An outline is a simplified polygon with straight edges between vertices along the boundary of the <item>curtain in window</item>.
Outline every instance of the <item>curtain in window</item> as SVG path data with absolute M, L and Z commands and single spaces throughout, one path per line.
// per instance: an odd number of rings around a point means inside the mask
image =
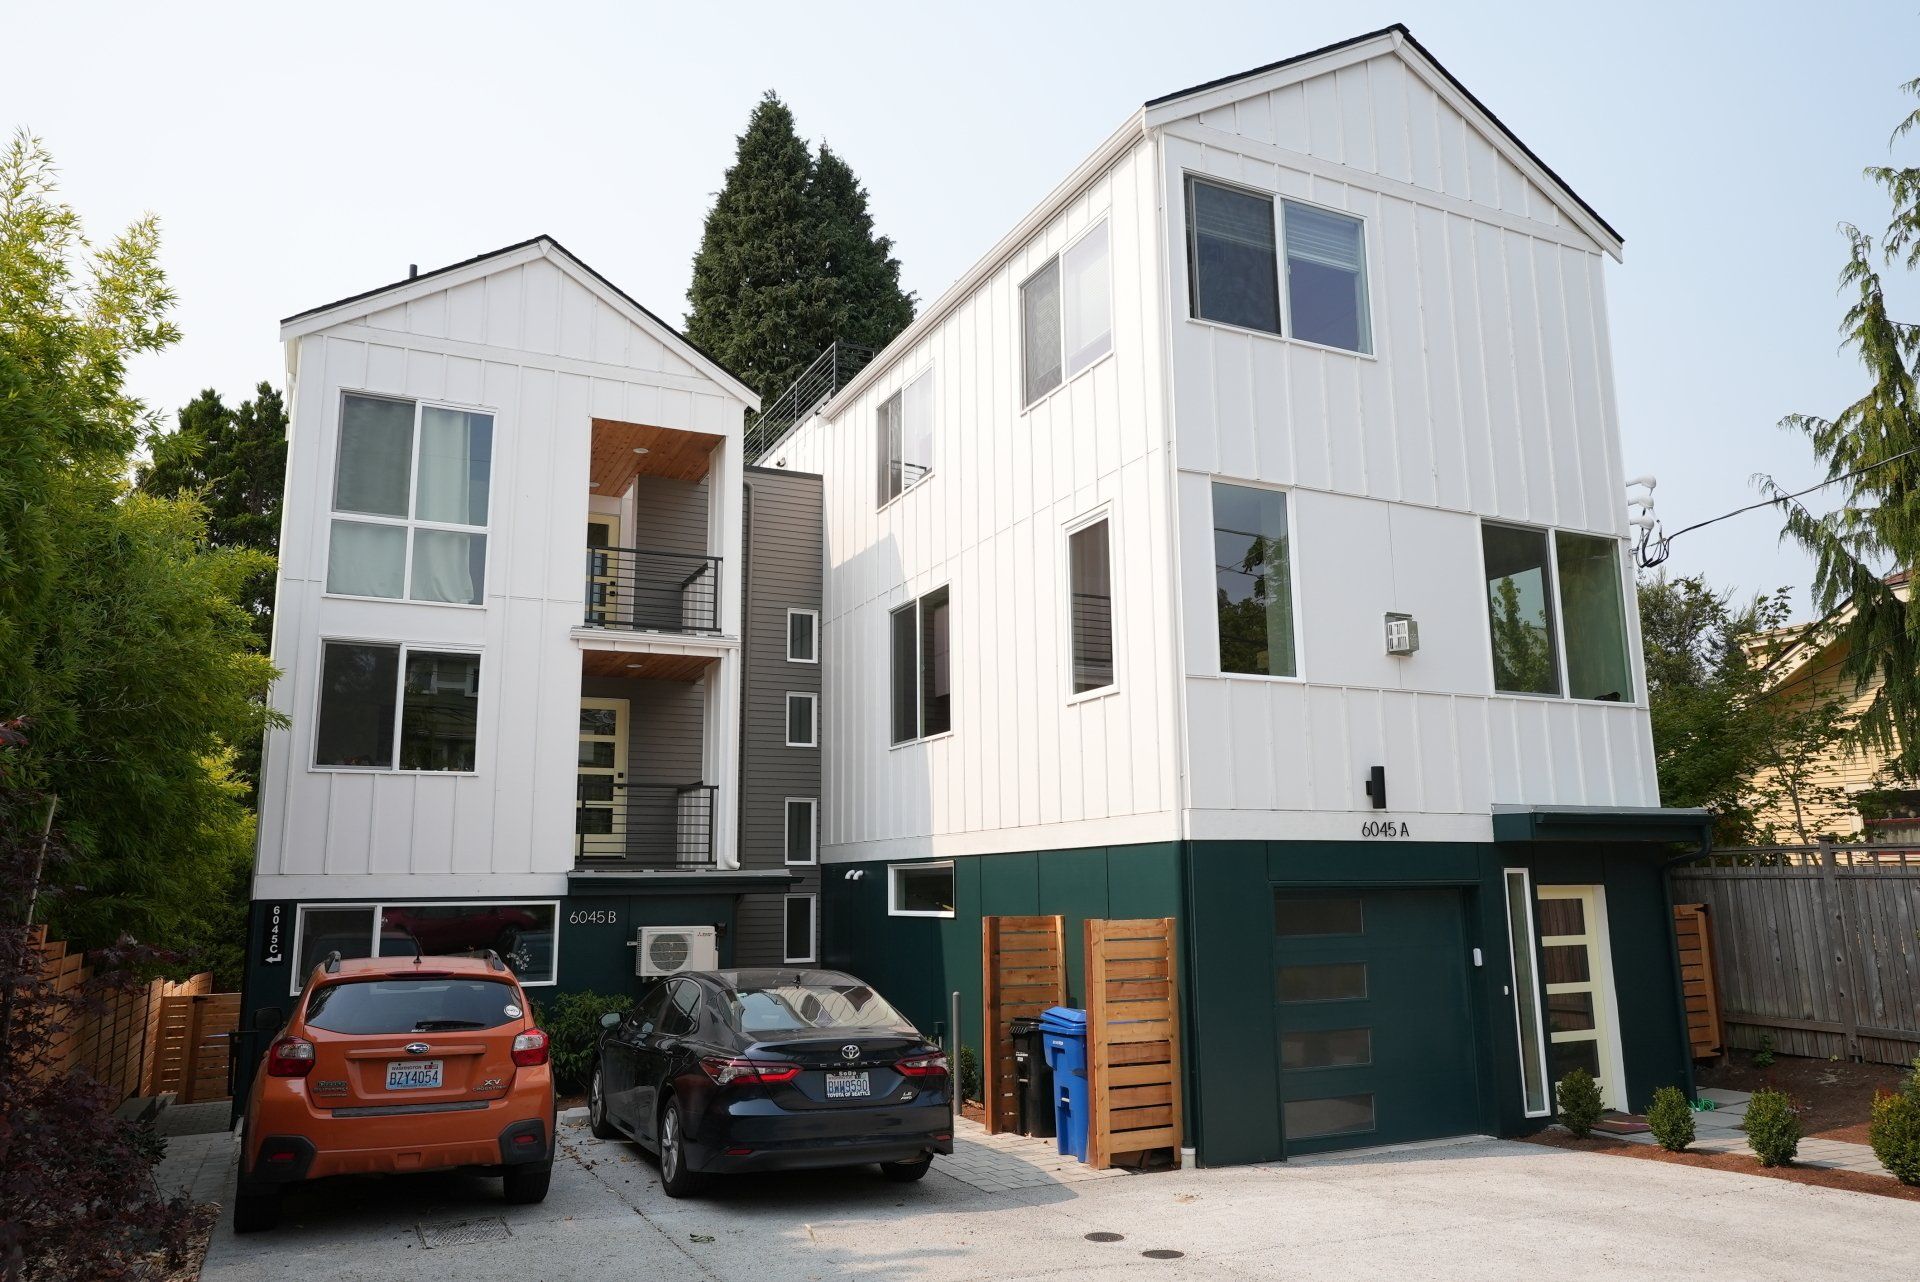
M 932 452 L 933 380 L 930 373 L 923 373 L 903 390 L 900 406 L 902 420 L 901 433 L 901 489 L 909 488 L 932 470 Z
M 1055 259 L 1022 286 L 1024 387 L 1026 403 L 1031 404 L 1062 382 L 1061 342 L 1062 334 L 1060 264 Z
M 1273 202 L 1270 198 L 1191 179 L 1188 186 L 1191 285 L 1193 313 L 1198 317 L 1276 334 L 1281 332 Z
M 1364 253 L 1360 220 L 1292 202 L 1285 202 L 1285 234 L 1288 263 L 1289 304 L 1294 337 L 1354 351 L 1370 351 L 1364 282 Z
M 421 412 L 419 462 L 414 509 L 416 520 L 484 527 L 488 519 L 492 425 L 491 416 L 430 407 Z M 484 577 L 485 535 L 421 529 L 414 536 L 412 597 L 417 600 L 480 603 Z
M 334 509 L 403 518 L 408 516 L 414 404 L 349 395 L 344 398 L 336 464 Z
M 407 529 L 403 526 L 341 520 L 332 521 L 327 574 L 327 591 L 347 595 L 398 598 L 405 594 L 404 578 L 406 565 Z
M 1620 546 L 1612 539 L 1561 532 L 1555 535 L 1566 653 L 1568 693 L 1572 698 L 1630 702 L 1633 696 L 1621 583 Z
M 413 573 L 411 598 L 415 600 L 480 604 L 485 567 L 486 535 L 416 527 L 413 538 Z
M 1109 237 L 1108 225 L 1104 220 L 1062 256 L 1062 272 L 1064 307 L 1064 346 L 1068 378 L 1089 365 L 1111 350 Z

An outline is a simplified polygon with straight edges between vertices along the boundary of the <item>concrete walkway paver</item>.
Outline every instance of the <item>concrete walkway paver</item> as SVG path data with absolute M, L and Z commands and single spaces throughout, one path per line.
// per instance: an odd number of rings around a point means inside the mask
M 1714 1101 L 1716 1108 L 1695 1113 L 1696 1138 L 1688 1150 L 1715 1153 L 1751 1153 L 1744 1129 L 1744 1116 L 1751 1097 L 1750 1093 L 1717 1088 L 1698 1091 L 1700 1098 Z M 1878 1175 L 1892 1180 L 1869 1146 L 1819 1137 L 1801 1139 L 1795 1159 L 1795 1164 Z M 1633 1143 L 1653 1144 L 1658 1143 L 1649 1132 L 1618 1136 Z

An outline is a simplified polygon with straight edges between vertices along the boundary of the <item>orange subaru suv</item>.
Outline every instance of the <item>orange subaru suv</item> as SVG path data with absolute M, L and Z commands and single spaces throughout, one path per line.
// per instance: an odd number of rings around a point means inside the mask
M 481 1168 L 502 1176 L 509 1203 L 539 1203 L 548 1191 L 554 1154 L 556 1109 L 547 1035 L 533 1023 L 524 991 L 496 956 L 339 959 L 336 953 L 316 968 L 290 1021 L 270 1046 L 248 1096 L 235 1204 L 235 1232 L 248 1233 L 275 1225 L 280 1192 L 295 1184 L 334 1175 Z

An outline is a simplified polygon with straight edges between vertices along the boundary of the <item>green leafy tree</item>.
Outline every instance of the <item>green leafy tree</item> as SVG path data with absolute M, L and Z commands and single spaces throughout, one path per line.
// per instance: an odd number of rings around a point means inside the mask
M 206 938 L 252 848 L 252 818 L 231 768 L 233 746 L 257 741 L 269 717 L 262 700 L 273 670 L 253 648 L 246 587 L 271 561 L 254 549 L 210 546 L 206 511 L 197 499 L 160 499 L 131 489 L 127 480 L 137 443 L 153 430 L 152 415 L 123 387 L 126 362 L 135 355 L 165 349 L 177 336 L 168 315 L 174 300 L 158 262 L 158 223 L 146 217 L 104 245 L 90 244 L 74 211 L 58 199 L 53 161 L 39 141 L 17 134 L 0 157 L 0 718 L 24 717 L 32 738 L 18 768 L 20 792 L 55 796 L 71 860 L 67 875 L 84 890 L 50 905 L 50 926 L 82 947 L 105 944 L 123 932 L 169 944 Z M 40 824 L 43 814 L 0 813 L 0 827 Z
M 767 400 L 777 397 L 836 337 L 878 348 L 912 320 L 913 300 L 899 288 L 899 266 L 888 238 L 875 236 L 865 192 L 848 166 L 823 145 L 817 158 L 797 132 L 791 110 L 770 90 L 758 103 L 738 143 L 735 161 L 707 217 L 702 242 L 693 262 L 688 335 Z

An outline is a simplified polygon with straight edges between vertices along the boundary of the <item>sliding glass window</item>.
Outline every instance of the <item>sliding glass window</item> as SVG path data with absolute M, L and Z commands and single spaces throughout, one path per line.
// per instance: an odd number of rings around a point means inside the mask
M 1565 638 L 1568 695 L 1576 699 L 1631 702 L 1633 693 L 1625 613 L 1623 605 L 1621 548 L 1615 539 L 1558 531 L 1554 535 Z
M 1548 534 L 1542 531 L 1483 523 L 1483 550 L 1491 631 L 1495 689 L 1502 692 L 1556 695 L 1560 692 Z

